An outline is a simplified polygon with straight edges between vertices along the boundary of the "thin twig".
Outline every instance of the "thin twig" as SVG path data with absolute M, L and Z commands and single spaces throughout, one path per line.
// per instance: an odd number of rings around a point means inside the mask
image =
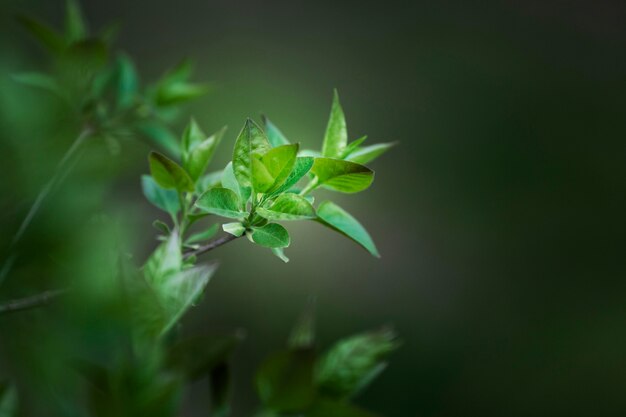
M 69 291 L 69 289 L 59 289 L 57 290 L 49 290 L 39 294 L 23 298 L 11 300 L 0 305 L 0 315 L 3 314 L 15 312 L 42 306 L 46 304 Z
M 230 234 L 226 234 L 220 238 L 212 241 L 205 245 L 199 247 L 198 249 L 190 250 L 184 253 L 184 257 L 185 259 L 195 255 L 196 256 L 203 254 L 219 247 L 238 238 L 238 237 Z

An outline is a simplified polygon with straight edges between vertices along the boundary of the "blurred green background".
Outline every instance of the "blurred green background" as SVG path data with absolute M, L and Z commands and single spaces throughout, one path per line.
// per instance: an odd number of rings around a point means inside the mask
M 368 192 L 337 200 L 367 226 L 383 256 L 376 260 L 354 244 L 312 223 L 293 226 L 288 265 L 242 239 L 213 253 L 222 263 L 201 304 L 185 317 L 185 333 L 210 332 L 244 327 L 249 338 L 237 353 L 235 416 L 248 416 L 255 403 L 250 376 L 262 357 L 281 344 L 309 295 L 317 296 L 321 345 L 350 333 L 391 322 L 405 342 L 382 377 L 359 399 L 360 404 L 388 416 L 614 416 L 626 414 L 626 282 L 624 271 L 626 188 L 626 4 L 619 1 L 568 1 L 508 0 L 485 2 L 368 2 L 92 0 L 81 2 L 93 28 L 115 19 L 123 24 L 118 45 L 134 57 L 140 72 L 150 81 L 184 57 L 196 59 L 196 79 L 212 82 L 213 92 L 188 108 L 207 132 L 230 126 L 213 167 L 224 166 L 244 117 L 267 114 L 289 138 L 310 148 L 320 146 L 334 86 L 340 90 L 351 140 L 367 133 L 372 141 L 400 141 L 400 145 L 373 164 L 377 180 Z M 115 156 L 102 144 L 92 144 L 64 186 L 55 192 L 20 245 L 14 269 L 0 284 L 0 299 L 29 294 L 36 289 L 52 288 L 101 262 L 95 238 L 86 243 L 85 234 L 95 215 L 121 216 L 138 260 L 156 245 L 151 221 L 159 215 L 142 197 L 139 176 L 147 171 L 147 145 L 129 140 Z M 14 20 L 19 11 L 60 23 L 63 13 L 61 1 L 3 0 L 0 11 L 0 201 L 2 248 L 76 133 L 72 118 L 56 99 L 14 83 L 9 74 L 45 65 L 45 57 Z M 39 370 L 37 363 L 56 361 L 45 345 L 62 345 L 71 331 L 46 320 L 55 310 L 0 317 L 0 371 Z M 203 415 L 199 406 L 190 401 L 184 415 Z M 204 395 L 204 387 L 193 387 L 189 397 Z M 19 371 L 24 386 L 28 371 Z M 96 321 L 91 336 L 98 341 Z M 29 337 L 16 336 L 27 327 Z

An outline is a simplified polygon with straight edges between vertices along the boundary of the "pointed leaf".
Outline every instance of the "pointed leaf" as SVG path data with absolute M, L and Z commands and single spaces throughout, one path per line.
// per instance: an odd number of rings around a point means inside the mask
M 367 136 L 364 136 L 360 138 L 355 140 L 349 144 L 348 145 L 344 150 L 343 155 L 342 153 L 341 159 L 346 159 L 346 157 L 356 150 L 367 138 Z
M 147 175 L 142 175 L 142 188 L 144 195 L 148 200 L 157 207 L 175 216 L 180 209 L 180 201 L 177 192 L 173 190 L 168 190 L 160 187 L 152 177 Z
M 316 217 L 315 210 L 311 204 L 304 198 L 296 194 L 289 193 L 279 195 L 269 207 L 265 208 L 262 207 L 258 208 L 256 212 L 260 215 L 269 220 L 281 220 L 285 221 L 294 220 L 300 220 L 313 219 Z
M 297 158 L 297 154 L 299 146 L 298 144 L 290 144 L 273 148 L 261 157 L 261 161 L 264 166 L 273 179 L 273 183 L 267 188 L 255 188 L 255 191 L 260 192 L 270 192 L 270 193 L 278 188 L 286 181 L 293 170 Z
M 177 137 L 165 126 L 159 122 L 153 121 L 145 121 L 147 122 L 142 122 L 136 125 L 138 131 L 168 153 L 176 157 L 180 156 L 180 148 Z
M 166 189 L 176 189 L 180 192 L 194 192 L 194 186 L 193 182 L 185 170 L 173 161 L 161 154 L 156 152 L 151 152 L 149 156 L 150 169 L 153 177 L 160 186 Z
M 87 31 L 86 24 L 79 5 L 76 0 L 67 0 L 66 5 L 66 18 L 65 22 L 66 32 L 66 37 L 70 43 L 78 41 L 87 37 Z
M 67 96 L 55 79 L 47 74 L 39 72 L 28 72 L 26 73 L 13 74 L 12 78 L 19 83 L 32 87 L 40 88 L 49 92 L 67 101 Z
M 195 204 L 198 207 L 206 212 L 224 217 L 240 219 L 245 217 L 247 213 L 240 210 L 240 202 L 238 196 L 231 190 L 220 187 L 216 187 L 209 190 L 199 197 Z
M 201 232 L 199 232 L 192 235 L 186 240 L 186 243 L 195 243 L 212 238 L 217 232 L 219 227 L 218 224 L 214 224 Z
M 281 248 L 288 247 L 290 243 L 290 238 L 288 232 L 284 227 L 276 223 L 270 223 L 262 227 L 257 227 L 253 228 L 252 239 L 253 241 L 261 246 L 272 248 Z
M 309 172 L 314 162 L 314 158 L 310 157 L 297 157 L 293 168 L 291 172 L 285 181 L 282 185 L 272 192 L 272 194 L 278 194 L 288 190 L 295 185 Z
M 380 257 L 377 249 L 373 241 L 365 229 L 354 217 L 337 205 L 329 201 L 325 201 L 319 205 L 317 211 L 318 221 L 322 224 L 333 229 L 343 234 L 363 247 L 370 252 L 373 256 Z
M 346 159 L 360 164 L 366 164 L 377 158 L 383 154 L 391 148 L 396 145 L 395 141 L 390 143 L 384 143 L 376 144 L 360 148 L 347 155 Z
M 232 163 L 235 176 L 241 187 L 252 187 L 252 159 L 256 156 L 260 156 L 269 151 L 270 145 L 265 135 L 259 126 L 251 119 L 247 119 L 235 143 Z
M 284 248 L 271 248 L 272 253 L 284 262 L 287 263 L 289 262 L 289 258 L 285 255 L 284 250 Z
M 196 144 L 191 146 L 189 150 L 186 159 L 184 156 L 184 165 L 193 180 L 195 181 L 203 174 L 211 160 L 217 147 L 221 140 L 225 132 L 225 128 L 224 128 L 207 138 Z
M 322 154 L 326 157 L 341 157 L 347 144 L 347 130 L 346 123 L 342 107 L 341 106 L 337 90 L 334 90 L 334 96 L 329 119 L 323 143 Z
M 45 47 L 52 52 L 58 54 L 64 51 L 67 46 L 65 39 L 56 31 L 45 24 L 31 17 L 22 15 L 18 17 L 19 22 Z
M 368 188 L 374 180 L 374 172 L 370 169 L 362 165 L 352 162 L 328 158 L 316 158 L 312 168 L 311 172 L 317 176 L 319 184 L 335 191 L 347 193 L 354 193 L 362 191 Z
M 290 144 L 289 140 L 283 134 L 268 118 L 262 115 L 262 119 L 264 124 L 265 131 L 267 135 L 269 141 L 272 147 L 276 147 L 284 145 Z

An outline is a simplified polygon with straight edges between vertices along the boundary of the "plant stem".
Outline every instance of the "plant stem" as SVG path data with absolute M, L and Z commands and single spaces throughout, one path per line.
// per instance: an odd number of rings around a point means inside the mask
M 184 253 L 184 259 L 188 258 L 192 256 L 197 256 L 203 254 L 219 247 L 238 238 L 238 237 L 230 234 L 226 234 L 220 238 L 216 239 L 203 246 L 200 246 L 198 249 L 190 250 Z
M 313 190 L 318 187 L 318 177 L 316 176 L 305 186 L 304 190 L 303 188 L 299 194 L 299 195 L 304 196 Z
M 0 305 L 0 315 L 20 311 L 38 307 L 46 304 L 69 291 L 68 289 L 60 289 L 56 290 L 49 290 L 39 294 L 23 298 L 11 300 Z

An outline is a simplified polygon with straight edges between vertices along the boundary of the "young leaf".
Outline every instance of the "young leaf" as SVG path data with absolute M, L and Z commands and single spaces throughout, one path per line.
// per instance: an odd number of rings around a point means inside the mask
M 194 186 L 193 182 L 185 170 L 173 161 L 161 154 L 156 152 L 151 152 L 149 156 L 150 169 L 153 177 L 160 186 L 166 189 L 175 189 L 181 192 L 185 191 L 190 192 L 194 192 Z
M 165 126 L 159 122 L 155 121 L 147 121 L 136 124 L 136 127 L 139 132 L 152 141 L 168 153 L 177 157 L 180 155 L 180 148 L 177 137 Z
M 252 187 L 252 159 L 256 156 L 260 156 L 269 151 L 270 145 L 267 138 L 259 126 L 251 119 L 247 119 L 235 143 L 232 162 L 235 176 L 241 187 Z
M 152 254 L 143 267 L 144 276 L 149 285 L 153 287 L 157 293 L 163 292 L 163 286 L 171 277 L 182 269 L 182 256 L 179 235 L 175 232 L 170 234 L 166 242 L 162 243 Z
M 186 155 L 190 152 L 192 148 L 196 146 L 200 143 L 206 138 L 205 134 L 199 126 L 193 117 L 183 133 L 181 144 L 183 149 L 183 159 L 186 159 Z
M 117 68 L 117 104 L 119 109 L 127 109 L 131 107 L 135 100 L 139 87 L 138 77 L 133 63 L 130 58 L 124 55 L 120 55 L 117 60 L 116 64 Z
M 292 187 L 302 178 L 307 174 L 313 165 L 314 161 L 314 157 L 297 157 L 295 163 L 291 172 L 285 181 L 282 185 L 272 192 L 272 194 L 279 194 L 290 189 Z
M 65 100 L 69 99 L 66 94 L 55 79 L 47 74 L 39 72 L 28 72 L 26 73 L 13 74 L 12 78 L 19 83 L 32 87 L 41 88 Z
M 266 193 L 274 190 L 284 183 L 292 171 L 296 160 L 299 144 L 290 144 L 273 148 L 261 156 L 254 156 L 252 160 L 252 175 L 253 188 L 255 192 Z
M 221 182 L 222 186 L 231 190 L 238 195 L 243 206 L 248 200 L 250 196 L 251 192 L 251 187 L 242 187 L 237 180 L 234 173 L 232 162 L 229 162 L 223 171 Z
M 238 237 L 242 236 L 245 232 L 246 229 L 241 222 L 234 222 L 232 223 L 227 223 L 222 225 L 222 228 L 225 232 L 235 236 Z
M 363 333 L 339 341 L 321 358 L 316 367 L 316 382 L 321 392 L 333 398 L 340 399 L 352 397 L 373 380 L 386 367 L 385 358 L 400 345 L 394 332 L 388 328 L 376 331 Z
M 76 0 L 67 0 L 66 5 L 66 21 L 65 19 L 66 34 L 67 40 L 71 43 L 78 41 L 87 37 L 87 31 L 86 24 L 79 5 Z
M 56 31 L 45 24 L 28 16 L 23 16 L 18 16 L 19 22 L 45 47 L 52 52 L 58 54 L 64 51 L 67 46 L 65 39 Z
M 347 155 L 346 159 L 360 164 L 366 164 L 377 158 L 383 154 L 392 147 L 396 145 L 395 141 L 390 143 L 384 143 L 376 144 L 357 149 L 349 154 Z
M 339 100 L 339 96 L 337 90 L 334 90 L 334 96 L 329 119 L 323 143 L 322 153 L 325 157 L 336 158 L 341 157 L 347 144 L 347 129 L 344 114 Z
M 283 134 L 266 116 L 262 115 L 262 119 L 267 136 L 270 143 L 272 147 L 276 147 L 284 145 L 290 144 L 289 140 Z
M 282 226 L 276 223 L 269 223 L 262 227 L 257 227 L 253 228 L 252 239 L 253 241 L 261 246 L 272 248 L 281 248 L 288 247 L 290 243 L 290 238 L 286 229 Z
M 346 159 L 346 157 L 356 150 L 367 138 L 367 136 L 364 136 L 360 138 L 355 140 L 346 146 L 343 153 L 342 154 L 341 159 Z
M 216 148 L 220 142 L 225 132 L 225 127 L 209 137 L 194 145 L 192 145 L 185 159 L 185 153 L 183 159 L 185 168 L 187 169 L 192 179 L 195 181 L 203 174 L 212 158 Z
M 311 405 L 315 397 L 315 388 L 313 382 L 313 374 L 315 355 L 311 349 L 282 350 L 271 355 L 262 363 L 256 376 L 256 385 L 259 396 L 265 407 L 284 413 L 303 411 Z
M 160 187 L 152 177 L 147 175 L 142 175 L 142 188 L 144 195 L 147 199 L 149 201 L 157 207 L 175 216 L 180 209 L 180 201 L 177 192 L 173 190 L 168 190 Z
M 218 229 L 218 224 L 214 224 L 205 230 L 201 232 L 196 233 L 192 235 L 187 239 L 185 243 L 195 243 L 212 238 L 217 233 Z
M 362 191 L 368 188 L 374 180 L 374 172 L 370 169 L 362 165 L 352 162 L 328 158 L 316 158 L 312 168 L 311 172 L 317 176 L 319 184 L 335 191 L 347 193 L 354 193 Z
M 160 220 L 155 220 L 152 224 L 155 229 L 156 229 L 165 235 L 169 235 L 171 232 L 167 224 Z
M 284 248 L 271 248 L 272 253 L 284 262 L 287 263 L 289 262 L 289 258 L 284 254 Z
M 311 204 L 303 197 L 295 194 L 288 193 L 279 195 L 268 208 L 259 207 L 256 211 L 261 216 L 270 220 L 281 220 L 285 221 L 292 220 L 298 220 L 313 219 L 316 217 L 315 210 Z
M 192 100 L 193 99 L 203 96 L 209 91 L 208 85 L 187 83 L 180 82 L 171 84 L 163 85 L 157 90 L 156 103 L 159 106 L 169 106 Z
M 231 190 L 225 188 L 217 187 L 209 190 L 199 197 L 195 204 L 198 207 L 206 212 L 224 217 L 239 219 L 242 219 L 247 213 L 240 210 L 240 204 L 239 197 Z
M 331 228 L 336 231 L 343 234 L 363 247 L 376 257 L 380 257 L 377 249 L 373 241 L 365 229 L 354 217 L 337 205 L 329 201 L 325 201 L 318 206 L 317 213 L 317 221 L 326 226 Z

